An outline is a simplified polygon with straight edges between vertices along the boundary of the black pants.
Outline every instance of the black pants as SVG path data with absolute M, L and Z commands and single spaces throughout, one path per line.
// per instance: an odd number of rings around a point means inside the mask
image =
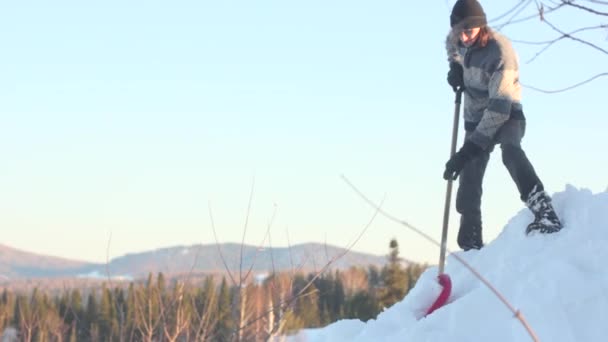
M 456 209 L 462 215 L 460 230 L 458 236 L 459 244 L 473 236 L 478 236 L 481 240 L 481 228 L 482 224 L 481 211 L 482 183 L 489 159 L 494 145 L 476 158 L 467 163 L 459 176 L 459 186 L 456 199 Z M 510 119 L 503 126 L 496 135 L 494 144 L 499 144 L 502 151 L 502 161 L 511 176 L 519 191 L 521 200 L 525 201 L 535 185 L 542 191 L 543 186 L 532 165 L 521 147 L 521 141 L 525 133 L 525 120 L 518 120 Z M 471 132 L 467 132 L 467 138 Z

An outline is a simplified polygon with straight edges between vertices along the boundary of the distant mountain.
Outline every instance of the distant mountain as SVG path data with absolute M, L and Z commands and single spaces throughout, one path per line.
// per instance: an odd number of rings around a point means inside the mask
M 153 251 L 135 254 L 129 254 L 112 260 L 108 266 L 111 274 L 139 277 L 146 275 L 150 272 L 162 272 L 168 274 L 182 274 L 190 271 L 212 273 L 220 273 L 225 271 L 224 261 L 229 269 L 233 272 L 238 271 L 240 267 L 241 244 L 228 243 L 219 245 L 205 245 L 180 246 L 160 249 Z M 244 272 L 251 268 L 254 272 L 285 271 L 302 269 L 307 271 L 318 270 L 334 258 L 344 253 L 344 249 L 338 247 L 314 243 L 307 243 L 284 248 L 261 249 L 257 247 L 247 245 L 243 246 L 243 263 L 242 268 Z M 356 265 L 384 265 L 386 257 L 351 251 L 331 264 L 333 269 L 344 269 Z M 223 262 L 219 250 L 223 256 Z
M 133 253 L 112 259 L 108 265 L 65 259 L 26 252 L 0 245 L 0 281 L 25 278 L 76 277 L 104 278 L 110 276 L 130 279 L 146 277 L 150 273 L 162 272 L 169 276 L 191 273 L 225 273 L 224 261 L 231 272 L 238 272 L 240 267 L 245 273 L 251 268 L 254 273 L 277 271 L 310 271 L 319 270 L 332 260 L 331 269 L 345 269 L 355 265 L 362 266 L 374 265 L 381 266 L 386 262 L 386 257 L 351 251 L 337 260 L 333 260 L 346 251 L 342 248 L 316 243 L 297 244 L 289 248 L 269 248 L 261 249 L 254 246 L 244 245 L 242 249 L 242 268 L 241 265 L 241 245 L 233 243 L 203 245 L 177 246 L 139 253 Z
M 46 277 L 54 277 L 75 274 L 85 271 L 92 265 L 88 262 L 78 261 L 26 252 L 0 244 L 0 281 L 17 278 Z

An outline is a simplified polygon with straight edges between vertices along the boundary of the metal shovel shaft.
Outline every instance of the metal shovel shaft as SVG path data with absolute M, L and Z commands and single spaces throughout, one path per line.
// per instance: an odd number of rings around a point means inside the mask
M 447 180 L 447 186 L 444 210 L 443 225 L 439 266 L 439 275 L 444 274 L 445 261 L 447 245 L 447 237 L 449 220 L 449 216 L 451 205 L 451 196 L 453 184 L 453 180 Z M 455 101 L 454 120 L 453 125 L 451 147 L 450 152 L 450 156 L 452 156 L 456 153 L 456 149 L 458 134 L 458 125 L 460 113 L 460 108 L 462 96 L 462 88 L 459 88 L 456 92 Z

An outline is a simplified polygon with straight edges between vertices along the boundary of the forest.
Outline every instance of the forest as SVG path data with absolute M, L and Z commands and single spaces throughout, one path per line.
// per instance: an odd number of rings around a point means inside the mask
M 144 281 L 132 281 L 127 284 L 117 284 L 109 280 L 96 289 L 83 291 L 77 288 L 67 289 L 53 293 L 37 288 L 25 293 L 5 288 L 0 297 L 0 328 L 3 332 L 3 340 L 36 341 L 259 341 L 265 341 L 306 328 L 321 327 L 341 319 L 359 319 L 365 321 L 375 317 L 384 309 L 401 300 L 414 285 L 426 265 L 404 262 L 399 255 L 398 243 L 394 239 L 390 241 L 387 262 L 384 266 L 359 266 L 344 270 L 310 273 L 286 272 L 248 278 L 242 283 L 231 277 L 208 276 L 201 282 L 196 284 L 180 279 L 168 279 L 163 273 L 151 274 Z

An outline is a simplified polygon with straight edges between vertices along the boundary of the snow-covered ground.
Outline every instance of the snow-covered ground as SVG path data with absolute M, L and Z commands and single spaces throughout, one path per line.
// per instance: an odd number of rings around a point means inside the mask
M 128 275 L 112 275 L 110 276 L 106 273 L 102 273 L 99 271 L 90 271 L 92 272 L 77 275 L 78 278 L 102 279 L 111 279 L 118 280 L 131 281 L 135 279 L 132 276 Z
M 515 309 L 520 311 L 539 341 L 556 342 L 577 342 L 608 341 L 608 229 L 608 191 L 595 194 L 588 190 L 567 186 L 565 190 L 553 195 L 553 203 L 565 227 L 557 234 L 525 236 L 524 230 L 533 217 L 527 209 L 523 209 L 512 218 L 498 237 L 479 251 L 457 252 L 498 290 Z M 337 341 L 413 341 L 420 342 L 433 341 L 480 342 L 533 341 L 532 337 L 508 307 L 454 257 L 449 256 L 445 272 L 451 277 L 453 288 L 448 304 L 425 318 L 424 313 L 442 290 L 437 281 L 437 267 L 430 268 L 423 274 L 415 287 L 402 301 L 387 309 L 375 319 L 364 323 L 358 320 L 343 320 L 320 329 L 309 329 L 289 337 L 288 341 L 332 342 Z

